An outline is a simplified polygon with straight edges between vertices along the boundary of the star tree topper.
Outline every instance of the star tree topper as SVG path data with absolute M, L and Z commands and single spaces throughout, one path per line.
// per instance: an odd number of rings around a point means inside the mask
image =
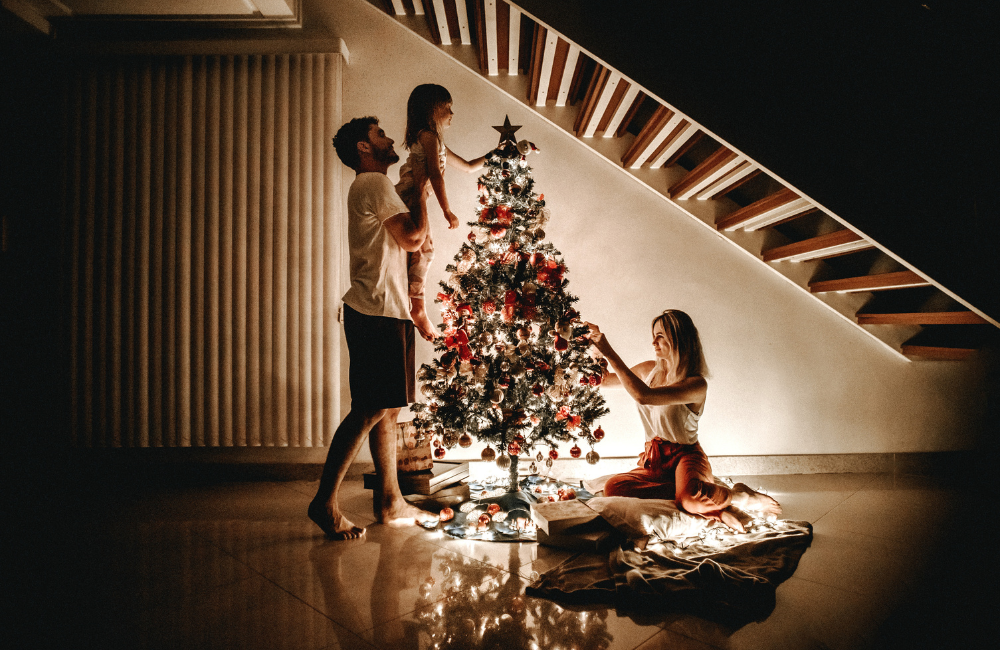
M 511 125 L 509 118 L 510 117 L 505 115 L 505 121 L 503 125 L 499 126 L 494 126 L 492 127 L 500 133 L 500 137 L 499 146 L 508 141 L 512 143 L 516 142 L 514 133 L 521 128 L 521 125 Z

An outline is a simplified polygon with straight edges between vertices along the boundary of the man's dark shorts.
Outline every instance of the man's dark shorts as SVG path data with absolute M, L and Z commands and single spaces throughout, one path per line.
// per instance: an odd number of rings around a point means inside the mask
M 380 316 L 371 316 L 360 313 L 344 304 L 344 327 L 350 358 L 349 373 L 352 407 L 381 409 L 403 407 L 415 401 L 415 335 L 412 321 Z

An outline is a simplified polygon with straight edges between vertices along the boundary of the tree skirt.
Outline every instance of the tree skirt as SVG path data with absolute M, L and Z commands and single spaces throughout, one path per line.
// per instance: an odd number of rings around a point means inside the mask
M 572 489 L 578 499 L 585 501 L 594 496 L 583 487 L 536 475 L 532 475 L 520 480 L 518 492 L 508 492 L 505 485 L 474 481 L 469 484 L 472 499 L 458 506 L 453 519 L 430 526 L 442 529 L 448 535 L 462 539 L 495 542 L 514 542 L 537 541 L 536 528 L 530 513 L 531 504 L 557 497 L 559 490 Z

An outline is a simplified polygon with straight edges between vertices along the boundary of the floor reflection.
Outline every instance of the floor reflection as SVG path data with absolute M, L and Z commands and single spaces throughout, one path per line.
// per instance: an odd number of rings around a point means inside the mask
M 521 559 L 515 544 L 509 547 L 509 562 L 507 567 L 495 566 L 441 550 L 434 554 L 435 571 L 424 579 L 421 589 L 422 602 L 412 617 L 422 642 L 418 647 L 436 650 L 486 650 L 490 649 L 519 650 L 574 648 L 581 650 L 607 650 L 612 642 L 607 623 L 608 613 L 606 609 L 577 612 L 566 610 L 551 601 L 527 597 L 524 592 L 525 582 L 516 574 Z M 434 575 L 443 576 L 443 599 L 435 603 L 428 602 L 435 580 Z

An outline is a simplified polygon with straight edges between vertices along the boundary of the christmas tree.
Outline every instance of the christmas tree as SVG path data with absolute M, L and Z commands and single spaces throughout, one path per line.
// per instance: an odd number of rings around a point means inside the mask
M 538 149 L 526 140 L 515 142 L 514 133 L 518 128 L 505 119 L 497 148 L 488 154 L 478 185 L 479 203 L 468 239 L 445 270 L 452 275 L 443 283 L 435 301 L 441 304 L 443 336 L 435 347 L 437 355 L 431 364 L 423 364 L 418 374 L 426 402 L 413 405 L 417 430 L 433 439 L 435 457 L 442 459 L 448 447 L 470 447 L 474 438 L 487 444 L 481 457 L 509 471 L 509 491 L 517 491 L 519 456 L 552 465 L 559 443 L 574 441 L 570 453 L 575 459 L 581 455 L 581 441 L 592 447 L 586 459 L 593 464 L 600 458 L 593 447 L 605 434 L 595 421 L 608 412 L 599 388 L 606 365 L 586 339 L 587 329 L 572 305 L 579 299 L 567 292 L 566 265 L 558 250 L 546 242 L 543 228 L 549 217 L 543 195 L 536 195 L 527 156 Z

